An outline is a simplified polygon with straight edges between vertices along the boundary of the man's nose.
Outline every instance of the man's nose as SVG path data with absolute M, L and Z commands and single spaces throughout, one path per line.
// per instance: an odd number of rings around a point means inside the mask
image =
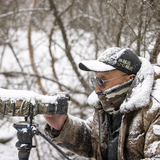
M 102 88 L 97 84 L 96 83 L 95 93 L 102 92 Z

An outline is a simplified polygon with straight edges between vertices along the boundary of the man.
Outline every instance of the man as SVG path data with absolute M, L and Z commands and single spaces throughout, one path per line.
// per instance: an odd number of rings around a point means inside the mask
M 158 87 L 160 80 L 158 79 L 160 71 L 159 67 L 153 67 L 147 59 L 139 57 L 139 59 L 134 52 L 129 49 L 124 49 L 116 47 L 112 47 L 103 52 L 97 60 L 89 60 L 83 61 L 79 64 L 79 68 L 85 71 L 91 71 L 95 72 L 95 78 L 91 78 L 92 83 L 96 90 L 88 97 L 88 103 L 95 108 L 94 115 L 85 121 L 70 115 L 43 115 L 48 123 L 45 128 L 46 134 L 55 142 L 60 146 L 65 148 L 81 156 L 88 157 L 93 157 L 99 160 L 136 160 L 148 158 L 151 159 L 160 159 L 160 103 L 160 99 L 158 93 Z

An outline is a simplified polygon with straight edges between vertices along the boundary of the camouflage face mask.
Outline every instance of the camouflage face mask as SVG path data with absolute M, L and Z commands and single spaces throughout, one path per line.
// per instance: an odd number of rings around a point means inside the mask
M 119 111 L 119 108 L 122 103 L 124 100 L 128 91 L 133 80 L 133 79 L 126 82 L 121 85 L 118 85 L 104 91 L 105 92 L 98 93 L 98 96 L 104 110 L 105 111 L 112 115 L 116 115 Z

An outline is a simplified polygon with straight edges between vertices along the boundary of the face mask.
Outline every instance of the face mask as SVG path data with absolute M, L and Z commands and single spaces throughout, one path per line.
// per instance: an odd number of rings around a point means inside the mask
M 103 92 L 97 93 L 100 101 L 104 110 L 105 111 L 112 115 L 116 115 L 119 111 L 119 108 L 122 103 L 124 100 L 128 91 L 133 80 L 133 79 L 130 80 L 120 85 L 115 86 L 106 90 Z

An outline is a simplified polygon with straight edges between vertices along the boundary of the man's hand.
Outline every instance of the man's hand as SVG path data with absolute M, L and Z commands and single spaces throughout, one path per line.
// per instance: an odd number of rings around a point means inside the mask
M 45 114 L 43 115 L 48 124 L 56 130 L 61 130 L 67 118 L 67 115 L 57 115 L 49 114 Z
M 44 117 L 47 122 L 50 126 L 56 130 L 61 130 L 68 116 L 66 115 L 61 115 L 47 114 L 43 114 Z M 48 96 L 48 95 L 49 94 L 45 95 Z

